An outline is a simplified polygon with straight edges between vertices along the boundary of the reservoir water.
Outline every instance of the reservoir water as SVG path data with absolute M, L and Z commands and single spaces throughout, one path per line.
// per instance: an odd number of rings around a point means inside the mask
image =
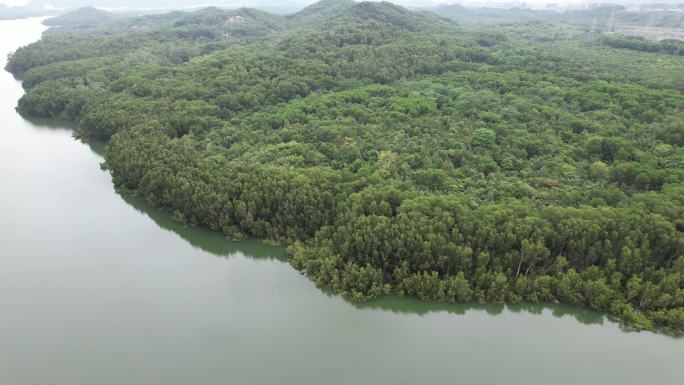
M 115 192 L 108 174 L 100 169 L 102 145 L 74 141 L 68 125 L 47 121 L 30 121 L 19 116 L 14 109 L 23 92 L 20 83 L 4 70 L 0 74 L 0 385 L 76 385 L 361 384 L 480 384 L 533 385 L 540 384 L 655 385 L 684 384 L 684 339 L 657 334 L 626 331 L 599 313 L 558 305 L 481 306 L 444 305 L 390 297 L 358 306 L 320 289 L 284 262 L 284 251 L 253 241 L 233 243 L 216 233 L 177 224 L 165 213 L 151 209 L 141 201 Z M 4 67 L 6 54 L 39 38 L 44 28 L 38 19 L 0 21 L 0 66 Z

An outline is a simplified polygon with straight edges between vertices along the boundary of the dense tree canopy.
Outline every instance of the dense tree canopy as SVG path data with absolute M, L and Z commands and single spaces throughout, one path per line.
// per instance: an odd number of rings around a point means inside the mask
M 431 14 L 410 12 L 392 4 L 327 0 L 288 17 L 247 9 L 228 11 L 215 9 L 124 19 L 105 26 L 50 29 L 42 40 L 14 53 L 7 68 L 22 77 L 27 91 L 17 107 L 22 114 L 76 120 L 78 136 L 108 141 L 105 164 L 116 184 L 171 212 L 181 221 L 212 228 L 235 238 L 249 235 L 289 244 L 292 264 L 318 282 L 359 301 L 390 292 L 444 301 L 516 302 L 521 301 L 559 301 L 608 312 L 637 328 L 684 331 L 684 103 L 683 58 L 657 52 L 637 52 L 639 62 L 625 59 L 623 50 L 609 47 L 564 24 L 529 22 L 489 28 L 465 28 Z M 666 81 L 643 70 L 657 62 Z M 618 64 L 609 67 L 591 60 L 598 54 Z
M 633 37 L 605 36 L 600 39 L 603 43 L 616 48 L 623 48 L 648 52 L 662 52 L 674 55 L 684 56 L 684 42 L 676 40 L 648 41 L 643 38 Z

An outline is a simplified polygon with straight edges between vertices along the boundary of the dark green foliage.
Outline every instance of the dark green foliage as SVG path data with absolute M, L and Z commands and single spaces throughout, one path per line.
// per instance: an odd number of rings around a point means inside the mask
M 464 30 L 435 16 L 411 12 L 387 3 L 324 2 L 290 17 L 274 16 L 252 10 L 225 11 L 214 9 L 123 20 L 107 27 L 95 28 L 87 40 L 72 28 L 47 33 L 43 40 L 15 53 L 7 68 L 25 77 L 26 95 L 19 101 L 19 111 L 27 115 L 53 116 L 77 120 L 77 135 L 109 141 L 104 159 L 117 187 L 129 190 L 188 224 L 207 226 L 235 238 L 249 235 L 289 244 L 292 264 L 318 282 L 359 301 L 390 292 L 450 302 L 475 301 L 485 302 L 554 301 L 582 305 L 610 313 L 636 328 L 681 330 L 684 301 L 684 97 L 681 83 L 656 88 L 650 75 L 636 71 L 626 77 L 622 50 L 605 47 L 556 25 L 534 23 L 484 30 Z M 574 53 L 600 51 L 624 66 L 604 68 Z M 647 60 L 663 60 L 679 69 L 682 57 L 644 54 Z M 567 49 L 580 38 L 587 44 L 567 55 Z
M 642 38 L 636 37 L 606 36 L 602 36 L 600 40 L 602 43 L 617 48 L 622 48 L 640 51 L 649 52 L 667 53 L 673 55 L 684 56 L 684 42 L 676 40 L 648 41 Z
M 296 23 L 303 26 L 310 25 L 317 23 L 324 19 L 328 19 L 354 6 L 356 2 L 353 0 L 322 0 L 310 5 L 298 12 L 288 16 L 288 18 L 292 20 Z

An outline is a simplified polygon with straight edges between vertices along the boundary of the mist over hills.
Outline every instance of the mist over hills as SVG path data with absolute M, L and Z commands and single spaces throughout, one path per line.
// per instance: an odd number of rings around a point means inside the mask
M 211 6 L 230 8 L 251 7 L 281 13 L 294 13 L 312 2 L 305 0 L 286 1 L 260 0 L 245 1 L 233 0 L 202 0 L 198 1 L 186 0 L 144 0 L 140 1 L 124 0 L 32 0 L 25 5 L 26 8 L 35 9 L 73 9 L 83 7 L 93 7 L 114 10 L 157 9 L 165 10 L 180 9 L 196 9 Z
M 8 6 L 4 4 L 0 4 L 0 20 L 5 20 L 20 19 L 30 17 L 44 16 L 50 13 L 48 11 L 44 11 L 19 7 Z
M 431 12 L 464 24 L 493 24 L 534 20 L 545 20 L 587 25 L 597 22 L 606 24 L 608 19 L 614 19 L 621 23 L 674 27 L 679 28 L 684 24 L 684 5 L 680 4 L 643 3 L 643 0 L 618 0 L 605 3 L 575 2 L 475 1 L 431 1 L 407 0 L 392 2 L 411 10 Z M 283 2 L 272 0 L 204 0 L 200 1 L 182 0 L 144 0 L 140 1 L 124 0 L 31 0 L 22 7 L 3 7 L 0 3 L 0 18 L 9 19 L 62 13 L 84 7 L 110 11 L 127 15 L 166 12 L 176 10 L 194 10 L 210 7 L 228 9 L 251 8 L 282 15 L 291 15 L 298 13 L 298 19 L 306 20 L 306 14 L 323 7 L 333 13 L 340 7 L 346 6 L 355 0 L 327 1 L 314 3 L 310 0 L 299 0 Z M 327 3 L 335 4 L 328 8 Z M 305 12 L 299 12 L 306 8 Z
M 466 25 L 492 25 L 506 23 L 517 23 L 537 20 L 572 24 L 587 29 L 609 30 L 619 26 L 633 25 L 652 27 L 684 28 L 684 13 L 676 10 L 666 10 L 650 5 L 647 11 L 639 11 L 616 4 L 589 4 L 587 9 L 541 9 L 521 8 L 469 7 L 456 4 L 447 4 L 429 7 L 407 8 L 415 11 L 410 17 L 418 13 L 428 14 L 433 18 L 432 23 L 438 24 L 447 19 Z M 184 8 L 189 3 L 185 0 L 176 0 L 169 3 L 155 0 L 135 4 L 128 0 L 96 0 L 92 1 L 80 0 L 65 0 L 56 4 L 68 7 L 83 3 L 104 4 L 108 6 L 63 9 L 59 11 L 54 9 L 50 12 L 69 13 L 68 17 L 50 21 L 47 25 L 93 25 L 110 22 L 128 16 L 169 12 L 175 9 L 189 11 L 208 8 L 197 3 L 193 3 L 193 8 Z M 285 16 L 290 21 L 306 25 L 311 17 L 316 18 L 323 14 L 330 18 L 338 17 L 341 10 L 347 9 L 358 2 L 351 0 L 326 0 L 305 6 L 306 1 L 283 4 L 277 4 L 267 0 L 242 2 L 233 0 L 217 1 L 209 8 L 224 9 L 256 9 L 272 14 Z M 0 18 L 17 18 L 42 15 L 48 12 L 40 9 L 53 7 L 49 0 L 34 0 L 26 6 L 38 8 L 9 8 L 12 12 L 0 10 Z M 370 8 L 381 1 L 362 5 L 357 9 Z M 405 25 L 412 25 L 411 21 L 407 19 Z M 389 8 L 402 6 L 392 4 Z
M 210 6 L 229 8 L 240 8 L 247 7 L 283 13 L 293 13 L 317 2 L 309 0 L 278 1 L 274 0 L 202 0 L 198 1 L 188 0 L 144 0 L 140 1 L 126 0 L 29 0 L 24 6 L 30 9 L 73 9 L 83 7 L 93 7 L 111 9 L 194 9 Z M 669 7 L 681 6 L 681 1 L 649 2 L 645 0 L 614 0 L 606 2 L 590 2 L 571 0 L 550 1 L 544 0 L 464 0 L 460 1 L 454 0 L 397 0 L 393 3 L 412 9 L 429 9 L 453 5 L 470 8 L 493 8 L 548 9 L 557 10 L 593 8 L 597 6 L 619 5 L 630 6 L 645 4 L 652 8 L 662 8 L 661 5 L 669 3 Z

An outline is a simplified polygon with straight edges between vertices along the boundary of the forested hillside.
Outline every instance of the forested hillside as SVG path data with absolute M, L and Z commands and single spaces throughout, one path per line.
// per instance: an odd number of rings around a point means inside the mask
M 118 15 L 102 10 L 90 7 L 78 9 L 56 17 L 49 18 L 43 21 L 43 24 L 50 26 L 79 26 L 88 25 L 95 26 L 110 23 L 117 19 Z
M 326 0 L 294 15 L 278 16 L 251 9 L 228 11 L 216 9 L 123 19 L 104 26 L 50 29 L 40 41 L 18 50 L 10 59 L 7 69 L 22 77 L 27 92 L 17 106 L 21 114 L 75 120 L 79 138 L 107 140 L 105 164 L 118 188 L 130 191 L 188 224 L 206 226 L 236 238 L 253 236 L 288 245 L 292 264 L 320 284 L 358 301 L 389 293 L 450 302 L 562 302 L 604 311 L 639 329 L 684 331 L 684 64 L 684 57 L 658 52 L 635 52 L 609 46 L 569 25 L 537 21 L 486 27 L 464 27 L 430 13 L 411 12 L 392 4 Z

